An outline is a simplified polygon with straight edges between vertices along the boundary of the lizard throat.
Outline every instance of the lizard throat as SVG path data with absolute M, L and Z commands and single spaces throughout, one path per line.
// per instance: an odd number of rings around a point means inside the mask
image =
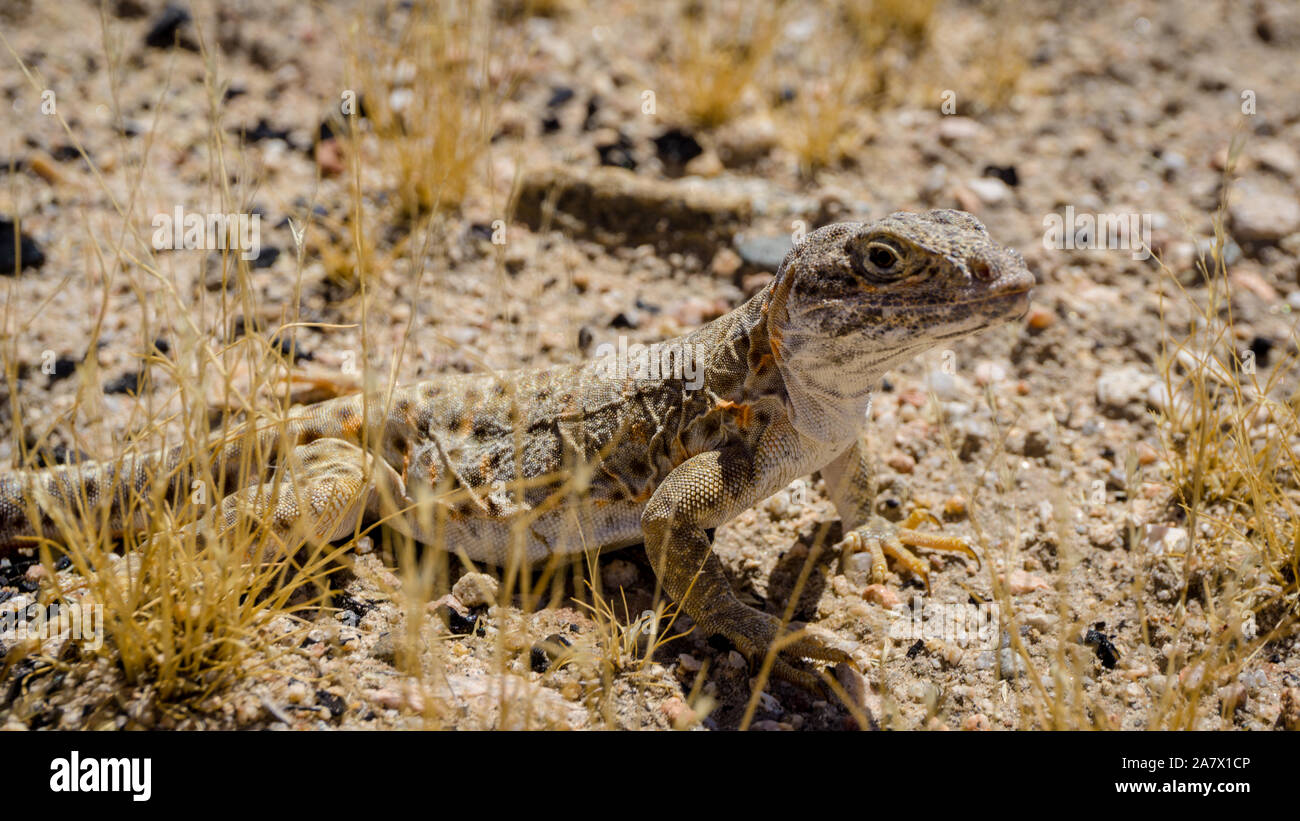
M 887 351 L 874 352 L 838 350 L 826 341 L 803 340 L 806 344 L 795 347 L 787 336 L 786 354 L 779 365 L 789 398 L 791 423 L 803 434 L 821 442 L 840 444 L 853 441 L 865 426 L 873 391 L 882 376 L 894 365 L 910 358 L 930 345 L 917 344 Z

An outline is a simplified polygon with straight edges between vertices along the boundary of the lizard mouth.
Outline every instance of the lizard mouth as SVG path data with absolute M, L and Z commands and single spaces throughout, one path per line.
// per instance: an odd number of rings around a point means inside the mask
M 997 310 L 1009 319 L 1018 318 L 1026 314 L 1030 306 L 1030 294 L 1032 290 L 1032 286 L 1014 288 L 1007 290 L 990 294 L 977 301 L 978 304 Z

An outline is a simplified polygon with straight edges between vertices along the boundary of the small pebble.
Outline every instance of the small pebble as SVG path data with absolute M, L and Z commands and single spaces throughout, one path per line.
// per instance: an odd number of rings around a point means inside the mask
M 962 722 L 962 729 L 968 731 L 988 731 L 991 727 L 989 720 L 983 713 L 977 713 L 969 716 Z
M 1029 328 L 1034 331 L 1042 331 L 1049 327 L 1055 322 L 1056 316 L 1054 312 L 1046 308 L 1040 306 L 1036 306 L 1031 308 L 1026 317 L 1026 323 Z
M 739 270 L 744 261 L 734 250 L 724 247 L 719 250 L 713 258 L 711 265 L 712 272 L 718 277 L 729 278 Z
M 883 584 L 872 584 L 865 588 L 862 595 L 865 600 L 891 610 L 898 608 L 901 602 L 897 594 Z
M 1050 590 L 1051 587 L 1046 580 L 1041 577 L 1028 573 L 1022 570 L 1012 570 L 1005 578 L 1005 582 L 1008 586 L 1009 591 L 1014 595 L 1019 595 L 1039 590 Z
M 916 466 L 916 461 L 909 455 L 900 452 L 896 452 L 890 456 L 887 462 L 889 466 L 898 473 L 911 474 L 914 470 Z
M 695 721 L 697 717 L 684 700 L 679 697 L 675 696 L 665 700 L 660 706 L 660 710 L 672 725 L 679 728 L 689 725 Z
M 1144 466 L 1152 464 L 1159 460 L 1159 454 L 1154 447 L 1145 442 L 1138 442 L 1135 448 L 1137 455 L 1139 464 Z
M 607 591 L 616 591 L 623 588 L 629 588 L 633 586 L 639 577 L 639 572 L 635 564 L 623 559 L 613 559 L 604 564 L 601 569 L 601 581 Z
M 499 585 L 497 579 L 482 573 L 466 573 L 453 586 L 452 595 L 466 607 L 471 609 L 482 606 L 488 606 L 495 603 Z

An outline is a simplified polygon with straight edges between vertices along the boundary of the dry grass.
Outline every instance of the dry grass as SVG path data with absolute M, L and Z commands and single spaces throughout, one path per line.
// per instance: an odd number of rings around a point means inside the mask
M 1001 2 L 973 10 L 934 0 L 846 0 L 836 6 L 837 13 L 823 17 L 815 34 L 800 47 L 780 52 L 790 59 L 773 73 L 795 94 L 792 100 L 777 107 L 783 146 L 797 159 L 802 176 L 812 181 L 818 171 L 857 156 L 876 127 L 874 118 L 863 115 L 906 103 L 953 113 L 942 106 L 950 101 L 960 113 L 1005 109 L 1018 88 L 1020 78 L 1026 68 L 1024 22 L 1015 8 Z M 777 89 L 768 87 L 769 97 L 778 98 Z
M 682 23 L 660 68 L 660 87 L 668 90 L 668 100 L 660 103 L 671 117 L 679 113 L 696 126 L 711 128 L 727 122 L 734 114 L 745 91 L 753 85 L 779 37 L 783 20 L 781 4 L 749 4 L 718 0 L 694 0 L 683 4 Z
M 983 4 L 976 10 L 934 0 L 845 0 L 843 13 L 852 42 L 853 70 L 860 78 L 867 100 L 882 105 L 906 102 L 938 107 L 943 90 L 954 90 L 961 109 L 1002 109 L 1009 101 L 1026 66 L 1023 11 L 1013 4 L 1001 2 Z
M 367 7 L 349 28 L 350 36 L 346 42 L 348 69 L 345 81 L 358 91 L 357 105 L 342 113 L 348 125 L 345 133 L 357 140 L 357 118 L 364 113 L 375 142 L 367 157 L 380 171 L 383 186 L 396 192 L 396 208 L 403 219 L 414 219 L 432 210 L 456 208 L 464 200 L 472 179 L 488 171 L 482 162 L 492 135 L 492 115 L 501 88 L 510 84 L 492 76 L 505 70 L 493 64 L 492 31 L 488 5 L 450 0 L 425 0 L 403 10 L 389 2 L 380 13 Z M 359 155 L 353 150 L 354 169 L 359 169 Z
M 145 685 L 174 716 L 271 660 L 264 632 L 272 620 L 322 605 L 324 597 L 320 584 L 341 548 L 317 547 L 282 563 L 264 564 L 259 560 L 268 535 L 265 525 L 244 510 L 223 539 L 209 539 L 190 523 L 232 487 L 202 479 L 214 475 L 212 439 L 240 435 L 248 458 L 240 467 L 237 483 L 251 482 L 269 454 L 260 454 L 249 422 L 277 424 L 286 406 L 267 408 L 259 397 L 287 397 L 283 377 L 290 369 L 280 354 L 254 333 L 232 341 L 228 335 L 235 312 L 255 317 L 247 262 L 231 251 L 224 255 L 223 268 L 236 287 L 211 324 L 204 323 L 204 306 L 193 307 L 174 278 L 164 272 L 129 204 L 119 202 L 92 162 L 103 192 L 123 219 L 107 248 L 91 237 L 106 290 L 122 275 L 141 298 L 143 340 L 153 340 L 160 316 L 173 316 L 174 347 L 169 357 L 155 355 L 149 363 L 155 378 L 170 386 L 171 395 L 138 402 L 130 428 L 136 432 L 108 458 L 139 458 L 159 447 L 180 448 L 179 462 L 170 469 L 159 467 L 152 490 L 129 497 L 126 514 L 146 525 L 127 534 L 120 554 L 110 531 L 107 506 L 80 499 L 78 514 L 55 519 L 57 534 L 39 544 L 39 556 L 51 583 L 40 592 L 40 602 L 103 606 L 106 643 L 98 652 L 110 660 L 130 688 Z M 209 146 L 216 168 L 226 168 L 230 157 L 218 104 L 221 86 L 215 63 L 206 51 L 210 110 Z M 79 404 L 66 415 L 68 424 L 93 424 L 99 379 L 92 357 L 79 373 Z M 7 343 L 0 352 L 9 384 L 17 384 L 17 340 L 33 317 L 19 316 L 8 303 L 3 318 Z M 1 676 L 17 662 L 66 670 L 77 645 L 68 641 L 60 658 L 42 658 L 33 646 L 10 648 Z M 25 465 L 34 466 L 35 452 L 26 447 L 22 396 L 11 392 L 15 442 Z M 230 190 L 227 174 L 219 174 L 220 185 L 208 194 L 227 213 L 242 211 L 248 194 Z M 54 567 L 55 551 L 68 557 L 81 578 L 74 588 L 63 588 Z M 226 409 L 214 433 L 208 411 L 215 396 Z M 120 77 L 120 52 L 107 51 L 112 81 Z M 140 185 L 148 154 L 133 171 L 132 190 Z M 78 138 L 59 113 L 60 125 L 75 146 Z M 99 325 L 87 348 L 94 351 Z
M 1187 538 L 1182 551 L 1152 558 L 1152 562 L 1167 562 L 1183 581 L 1178 609 L 1181 617 L 1189 601 L 1197 598 L 1210 627 L 1201 652 L 1171 661 L 1172 672 L 1203 681 L 1200 687 L 1170 688 L 1153 719 L 1154 727 L 1193 728 L 1198 703 L 1235 678 L 1245 663 L 1276 638 L 1284 637 L 1300 612 L 1297 569 L 1300 562 L 1300 532 L 1297 528 L 1297 450 L 1300 440 L 1296 395 L 1300 374 L 1294 354 L 1286 354 L 1265 372 L 1239 346 L 1231 303 L 1229 269 L 1224 257 L 1226 200 L 1240 143 L 1235 143 L 1225 175 L 1224 202 L 1217 213 L 1209 256 L 1197 262 L 1205 289 L 1200 296 L 1192 296 L 1166 268 L 1165 272 L 1193 313 L 1186 333 L 1170 333 L 1164 341 L 1163 390 L 1170 399 L 1160 417 L 1161 442 L 1171 468 L 1169 479 L 1173 502 L 1184 518 Z
M 276 552 L 276 537 L 251 508 L 239 508 L 235 522 L 216 538 L 193 523 L 235 488 L 269 480 L 264 467 L 285 455 L 263 452 L 254 430 L 284 425 L 289 409 L 292 340 L 300 317 L 281 314 L 281 326 L 263 334 L 256 317 L 267 315 L 245 260 L 233 251 L 222 254 L 219 304 L 209 306 L 210 292 L 199 288 L 200 303 L 194 305 L 182 284 L 161 265 L 149 242 L 148 220 L 114 198 L 114 188 L 87 157 L 103 193 L 121 219 L 109 246 L 91 237 L 106 292 L 119 280 L 141 296 L 141 335 L 149 348 L 166 316 L 173 349 L 148 361 L 150 378 L 159 390 L 146 392 L 136 405 L 126 441 L 114 432 L 106 438 L 119 444 L 104 460 L 139 457 L 178 447 L 177 463 L 155 474 L 152 490 L 129 498 L 125 514 L 145 524 L 114 543 L 106 507 L 81 498 L 75 515 L 56 520 L 58 533 L 38 546 L 49 584 L 40 591 L 40 602 L 103 606 L 106 644 L 97 652 L 119 671 L 127 688 L 144 687 L 169 716 L 183 717 L 235 680 L 272 672 L 277 657 L 293 648 L 318 609 L 330 603 L 329 576 L 361 534 L 333 545 L 311 543 L 270 564 L 261 558 Z M 438 115 L 471 109 L 472 66 L 450 62 L 453 50 L 465 48 L 438 6 L 416 9 L 400 43 L 375 40 L 373 50 L 389 49 L 389 70 L 402 47 L 442 96 L 418 101 L 400 122 L 392 108 L 376 105 L 376 132 L 394 148 L 379 155 L 398 163 L 396 176 L 404 185 L 389 196 L 408 215 L 460 202 L 487 140 L 460 139 L 468 121 Z M 377 264 L 371 230 L 378 217 L 362 208 L 363 159 L 359 151 L 352 154 L 355 210 L 349 223 L 323 226 L 328 237 L 321 254 L 328 270 L 356 287 Z M 207 149 L 218 171 L 240 165 L 221 117 L 222 71 L 200 28 L 209 110 Z M 79 371 L 78 403 L 63 419 L 72 430 L 95 419 L 100 377 L 91 356 Z M 68 668 L 78 644 L 68 641 L 60 658 L 43 659 L 33 645 L 9 647 L 0 678 L 20 663 L 46 671 Z M 7 301 L 3 317 L 5 344 L 0 352 L 8 382 L 17 385 L 17 341 L 33 317 L 19 315 Z M 231 190 L 229 173 L 217 173 L 207 199 L 222 213 L 247 213 L 251 186 L 243 174 L 243 189 Z M 30 468 L 50 431 L 25 431 L 22 397 L 10 391 L 16 449 Z M 212 480 L 219 443 L 240 442 L 243 459 L 233 474 Z M 103 17 L 108 74 L 116 90 L 123 60 L 111 22 Z M 65 554 L 81 577 L 72 589 L 61 587 L 53 562 Z M 140 189 L 149 161 L 147 152 L 134 167 L 120 169 L 127 191 Z M 308 224 L 295 261 L 295 293 L 302 294 L 303 248 L 312 242 L 312 226 Z M 57 116 L 70 142 L 80 144 L 61 113 Z M 299 626 L 287 635 L 277 626 L 287 617 Z M 236 316 L 246 322 L 243 336 L 233 337 Z M 36 73 L 28 73 L 34 90 L 46 86 Z M 267 337 L 287 341 L 284 349 L 267 344 Z M 367 307 L 364 298 L 357 303 L 364 327 Z M 284 492 L 279 475 L 271 484 L 274 493 Z M 86 347 L 94 351 L 98 330 Z

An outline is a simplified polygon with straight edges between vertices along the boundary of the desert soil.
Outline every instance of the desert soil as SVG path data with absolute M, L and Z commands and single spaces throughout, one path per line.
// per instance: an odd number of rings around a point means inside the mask
M 517 79 L 495 104 L 492 138 L 462 203 L 421 224 L 419 232 L 388 224 L 382 181 L 363 191 L 376 260 L 363 297 L 329 267 L 322 248 L 348 248 L 354 207 L 349 154 L 336 167 L 317 145 L 322 117 L 347 87 L 341 42 L 354 9 L 269 0 L 199 14 L 209 57 L 185 48 L 155 48 L 144 43 L 163 8 L 154 0 L 108 3 L 109 49 L 121 49 L 118 75 L 110 74 L 97 6 L 87 2 L 14 4 L 0 14 L 7 45 L 57 93 L 58 106 L 103 184 L 9 54 L 0 55 L 0 212 L 19 219 L 46 258 L 41 266 L 4 279 L 5 342 L 15 367 L 0 402 L 0 462 L 18 461 L 17 439 L 92 456 L 111 455 L 144 419 L 175 411 L 168 374 L 150 366 L 139 397 L 140 358 L 185 332 L 159 292 L 175 289 L 214 324 L 222 303 L 219 271 L 198 251 L 157 252 L 160 277 L 140 277 L 113 251 L 126 223 L 150 236 L 150 219 L 177 207 L 207 212 L 215 198 L 208 58 L 235 92 L 219 101 L 226 173 L 261 219 L 263 254 L 252 280 L 264 328 L 276 328 L 297 298 L 303 320 L 296 369 L 335 393 L 360 385 L 348 366 L 363 350 L 359 306 L 366 299 L 369 364 L 406 382 L 444 373 L 572 362 L 619 338 L 650 343 L 684 332 L 735 307 L 769 279 L 792 233 L 841 220 L 869 220 L 899 209 L 960 208 L 976 213 L 996 240 L 1021 251 L 1040 282 L 1027 318 L 926 354 L 890 374 L 865 432 L 879 468 L 879 513 L 897 521 L 919 506 L 935 513 L 943 533 L 969 540 L 982 562 L 924 550 L 933 589 L 896 565 L 883 586 L 871 586 L 862 562 L 834 551 L 835 512 L 808 478 L 720 528 L 714 543 L 736 587 L 750 603 L 781 613 L 810 544 L 823 550 L 796 613 L 852 643 L 861 674 L 840 670 L 852 710 L 837 697 L 770 682 L 749 720 L 756 729 L 1024 728 L 1044 725 L 1041 687 L 1079 692 L 1088 722 L 1127 729 L 1151 727 L 1170 691 L 1217 675 L 1194 710 L 1193 727 L 1262 729 L 1294 724 L 1300 705 L 1300 638 L 1287 624 L 1238 665 L 1186 664 L 1209 646 L 1225 619 L 1194 581 L 1190 587 L 1178 546 L 1188 524 L 1174 499 L 1159 413 L 1178 399 L 1162 392 L 1163 340 L 1187 333 L 1192 300 L 1206 292 L 1195 266 L 1213 236 L 1233 139 L 1243 140 L 1226 211 L 1235 340 L 1265 372 L 1295 354 L 1294 310 L 1300 310 L 1300 15 L 1288 3 L 940 4 L 932 39 L 957 60 L 989 27 L 1014 23 L 1023 60 L 1013 94 L 999 106 L 969 103 L 959 71 L 955 112 L 946 114 L 942 88 L 889 102 L 850 116 L 842 156 L 827 167 L 806 171 L 785 137 L 783 102 L 815 89 L 823 38 L 835 27 L 834 4 L 787 10 L 767 69 L 742 96 L 725 123 L 703 128 L 681 116 L 661 61 L 664 45 L 695 24 L 675 4 L 560 4 L 552 17 L 499 15 L 492 24 L 511 31 L 520 50 L 498 57 Z M 394 638 L 407 633 L 399 567 L 380 549 L 363 549 L 333 575 L 337 606 L 265 626 L 266 644 L 223 691 L 180 708 L 159 702 L 149 683 L 125 681 L 111 649 L 60 668 L 56 676 L 9 657 L 0 683 L 0 726 L 81 728 L 738 727 L 744 720 L 756 671 L 725 644 L 693 632 L 664 643 L 647 663 L 600 671 L 613 651 L 567 579 L 561 594 L 523 608 L 521 600 L 475 606 L 487 581 L 471 574 L 452 603 L 477 618 L 477 627 L 428 616 L 416 665 L 431 672 L 415 687 Z M 1129 249 L 1055 249 L 1044 244 L 1046 216 L 1074 212 L 1144 214 L 1165 269 Z M 600 557 L 598 574 L 625 622 L 654 607 L 654 576 L 638 546 Z M 928 637 L 906 633 L 912 600 L 976 614 L 977 603 L 1001 601 L 1002 616 L 982 635 Z M 557 205 L 553 213 L 527 200 L 541 168 L 623 189 L 623 199 Z M 49 580 L 24 555 L 0 563 L 0 606 L 16 609 L 49 595 Z M 559 633 L 574 661 L 550 665 L 539 643 Z M 301 280 L 289 219 L 307 226 Z M 505 220 L 505 246 L 492 244 L 493 221 Z M 655 113 L 643 112 L 643 90 L 657 90 Z M 64 365 L 54 375 L 41 371 L 49 351 Z M 508 207 L 512 185 L 525 191 L 514 214 Z

